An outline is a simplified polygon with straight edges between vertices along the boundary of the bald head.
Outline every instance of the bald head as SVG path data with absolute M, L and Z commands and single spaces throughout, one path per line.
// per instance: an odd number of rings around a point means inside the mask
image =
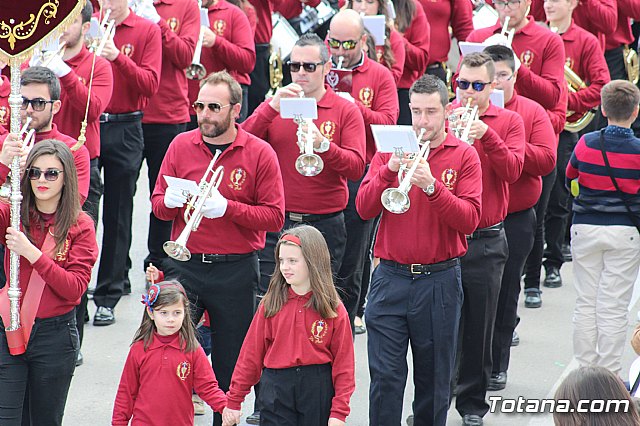
M 347 9 L 340 12 L 333 17 L 328 35 L 330 48 L 330 52 L 333 58 L 334 63 L 339 63 L 339 57 L 343 59 L 342 66 L 345 68 L 351 68 L 362 62 L 363 47 L 366 43 L 366 35 L 362 18 L 359 13 L 351 9 Z
M 333 32 L 339 28 L 345 32 L 353 33 L 353 38 L 359 38 L 364 32 L 364 25 L 361 17 L 359 13 L 352 9 L 345 9 L 336 14 L 331 21 L 330 27 L 330 31 Z

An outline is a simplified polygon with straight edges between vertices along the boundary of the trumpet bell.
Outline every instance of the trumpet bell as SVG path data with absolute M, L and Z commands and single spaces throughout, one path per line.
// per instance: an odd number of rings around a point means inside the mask
M 188 67 L 186 68 L 185 72 L 188 79 L 195 80 L 202 80 L 206 75 L 206 70 L 204 66 L 198 63 L 193 63 Z
M 400 214 L 404 213 L 409 210 L 410 206 L 410 199 L 407 193 L 401 191 L 396 188 L 388 188 L 383 191 L 381 198 L 382 203 L 385 208 L 390 212 L 396 214 Z
M 176 260 L 181 261 L 187 261 L 191 259 L 191 254 L 189 250 L 184 246 L 176 242 L 172 241 L 166 241 L 163 245 L 163 249 L 168 256 Z
M 315 176 L 319 174 L 323 169 L 324 165 L 322 158 L 315 154 L 302 154 L 297 158 L 295 163 L 295 167 L 298 172 L 304 176 Z

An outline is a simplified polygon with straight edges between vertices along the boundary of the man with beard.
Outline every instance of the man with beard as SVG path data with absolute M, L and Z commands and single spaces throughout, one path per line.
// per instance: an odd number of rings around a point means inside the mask
M 169 258 L 165 265 L 165 276 L 178 279 L 184 286 L 194 309 L 193 318 L 200 319 L 205 309 L 210 317 L 212 333 L 212 363 L 221 388 L 227 392 L 238 355 L 254 313 L 255 291 L 259 281 L 258 251 L 264 247 L 266 231 L 279 232 L 284 222 L 284 193 L 279 165 L 274 151 L 268 144 L 238 127 L 235 122 L 241 112 L 242 88 L 226 71 L 210 74 L 203 82 L 193 107 L 197 114 L 198 128 L 178 135 L 172 142 L 162 163 L 151 201 L 154 214 L 160 219 L 173 221 L 171 237 L 174 242 L 186 227 L 185 214 L 187 199 L 181 190 L 168 186 L 164 175 L 200 182 L 204 174 L 217 152 L 221 151 L 212 168 L 224 167 L 222 182 L 217 189 L 213 187 L 201 211 L 203 217 L 198 229 L 190 234 L 186 246 L 192 256 L 185 263 Z M 214 425 L 221 425 L 221 415 L 215 414 Z M 206 178 L 211 181 L 211 173 Z

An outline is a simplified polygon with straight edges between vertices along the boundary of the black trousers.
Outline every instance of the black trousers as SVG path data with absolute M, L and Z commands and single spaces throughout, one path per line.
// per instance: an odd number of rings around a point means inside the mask
M 464 293 L 458 346 L 459 354 L 459 367 L 457 385 L 456 408 L 461 415 L 472 414 L 483 416 L 488 412 L 490 406 L 485 402 L 486 390 L 492 369 L 492 339 L 501 282 L 504 268 L 508 255 L 508 248 L 504 229 L 496 236 L 486 237 L 467 241 L 469 245 L 466 255 L 461 258 L 462 276 L 462 285 Z
M 398 89 L 399 110 L 399 114 L 397 122 L 398 125 L 411 125 L 412 123 L 411 112 L 409 106 L 409 89 Z
M 570 212 L 571 195 L 565 184 L 565 176 L 566 168 L 576 144 L 578 140 L 578 134 L 564 131 L 560 135 L 557 152 L 556 175 L 555 181 L 550 192 L 545 219 L 545 233 L 546 249 L 544 252 L 545 261 L 544 262 L 545 267 L 555 267 L 560 268 L 564 262 L 564 258 L 562 254 L 562 245 L 565 241 L 566 229 L 569 218 Z
M 129 250 L 131 245 L 133 200 L 144 149 L 143 134 L 140 119 L 129 122 L 113 122 L 101 123 L 101 148 L 100 167 L 104 169 L 104 187 L 103 220 L 104 235 L 110 236 L 103 239 L 99 270 L 94 298 L 95 305 L 114 308 L 122 295 L 130 267 Z
M 256 62 L 253 70 L 250 75 L 251 81 L 248 93 L 248 107 L 247 116 L 250 116 L 253 112 L 265 99 L 266 94 L 270 88 L 269 77 L 269 66 L 268 61 L 270 54 L 270 44 L 255 44 L 256 56 Z
M 446 72 L 441 63 L 435 63 L 433 64 L 428 66 L 426 70 L 425 74 L 436 76 L 446 84 L 447 83 L 446 78 Z
M 349 250 L 345 250 L 341 266 L 337 275 L 336 282 L 336 286 L 347 311 L 352 325 L 357 311 L 363 277 L 365 261 L 369 256 L 369 243 L 371 230 L 374 220 L 363 220 L 356 211 L 355 200 L 362 178 L 356 182 L 348 181 L 349 195 L 348 203 L 344 211 L 344 219 L 346 231 L 346 246 Z
M 365 311 L 365 306 L 372 274 L 373 270 L 372 266 L 373 254 L 373 248 L 380 220 L 380 215 L 374 218 L 370 230 L 367 246 L 367 251 L 363 268 L 363 274 L 358 304 L 356 312 L 356 316 L 363 318 Z
M 283 227 L 283 231 L 300 224 L 304 224 L 313 226 L 321 232 L 326 240 L 331 257 L 331 265 L 334 276 L 340 269 L 345 251 L 347 237 L 344 214 L 341 212 L 335 216 L 311 222 L 295 222 L 290 220 L 287 213 L 285 216 L 285 222 Z M 258 294 L 263 295 L 268 288 L 269 281 L 275 270 L 275 248 L 282 232 L 277 233 L 267 232 L 265 248 L 259 252 L 260 262 L 260 282 L 258 288 Z
M 547 175 L 542 178 L 542 191 L 539 199 L 537 203 L 534 207 L 536 216 L 536 231 L 533 246 L 527 259 L 525 266 L 525 276 L 524 280 L 525 286 L 525 292 L 530 289 L 540 289 L 540 284 L 542 261 L 544 249 L 545 221 L 545 217 L 550 195 L 556 178 L 556 170 L 555 168 Z
M 253 317 L 255 302 L 255 290 L 259 279 L 258 258 L 255 253 L 236 261 L 227 262 L 201 263 L 201 255 L 193 254 L 189 262 L 180 262 L 169 258 L 165 264 L 165 277 L 176 279 L 184 286 L 192 307 L 192 319 L 197 322 L 201 318 L 204 311 L 208 312 L 211 323 L 212 353 L 212 364 L 221 389 L 228 392 L 232 375 L 243 341 Z M 222 424 L 221 417 L 217 412 L 214 416 L 214 425 L 218 426 Z
M 508 214 L 504 221 L 505 230 L 509 251 L 502 279 L 499 296 L 492 343 L 492 373 L 507 372 L 509 363 L 511 343 L 513 332 L 517 324 L 517 313 L 518 301 L 521 288 L 521 277 L 525 262 L 533 245 L 536 226 L 535 210 L 530 208 L 519 212 Z
M 5 333 L 5 327 L 0 319 L 0 425 L 5 426 L 61 426 L 69 388 L 74 372 L 79 340 L 75 322 L 75 311 L 73 310 L 65 314 L 57 317 L 36 320 L 32 330 L 27 350 L 24 354 L 14 356 L 9 353 Z
M 330 364 L 300 366 L 283 369 L 264 369 L 261 378 L 260 404 L 261 408 L 260 425 L 265 426 L 326 426 L 329 420 L 332 400 L 334 393 L 332 378 L 332 369 Z
M 144 148 L 143 155 L 146 160 L 148 168 L 149 194 L 153 193 L 160 168 L 165 155 L 170 144 L 177 135 L 185 131 L 186 127 L 186 123 L 179 124 L 142 124 L 143 135 L 144 139 Z M 145 259 L 143 267 L 145 271 L 149 263 L 154 263 L 161 271 L 167 256 L 163 249 L 163 244 L 170 239 L 172 225 L 172 221 L 164 221 L 159 219 L 150 211 L 149 218 L 149 227 L 147 244 L 149 253 Z

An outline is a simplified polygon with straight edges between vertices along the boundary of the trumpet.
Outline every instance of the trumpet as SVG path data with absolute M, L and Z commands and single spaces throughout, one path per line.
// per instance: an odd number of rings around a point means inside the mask
M 113 39 L 115 35 L 115 20 L 109 18 L 111 13 L 111 9 L 107 9 L 104 15 L 103 19 L 99 24 L 99 36 L 91 40 L 89 47 L 89 49 L 99 57 L 106 44 L 106 42 Z
M 399 186 L 396 188 L 388 188 L 384 190 L 381 196 L 382 205 L 390 212 L 396 214 L 402 214 L 409 210 L 410 204 L 409 192 L 412 186 L 411 179 L 421 159 L 427 159 L 430 151 L 430 141 L 425 141 L 418 155 L 413 158 L 413 164 L 407 172 L 405 164 L 401 166 L 398 174 Z M 422 128 L 418 137 L 418 141 L 422 140 L 425 132 L 425 128 Z M 402 159 L 403 153 L 399 152 L 395 154 Z
M 204 66 L 200 63 L 201 54 L 203 45 L 203 40 L 204 34 L 201 27 L 201 29 L 198 40 L 194 51 L 194 55 L 191 64 L 186 68 L 185 72 L 188 79 L 195 80 L 199 80 L 203 79 L 206 75 L 206 70 Z
M 297 143 L 300 148 L 300 155 L 296 158 L 295 167 L 298 172 L 304 176 L 316 176 L 323 170 L 324 164 L 322 158 L 313 152 L 313 123 L 311 119 L 305 119 L 300 116 L 293 119 L 298 126 L 297 131 Z M 307 128 L 306 132 L 303 131 L 303 127 L 306 123 Z M 300 91 L 300 97 L 304 97 L 304 93 Z M 303 134 L 305 137 L 305 141 L 302 140 Z
M 513 38 L 515 33 L 515 28 L 510 29 L 509 31 L 508 26 L 510 20 L 510 16 L 505 16 L 504 21 L 504 22 L 501 33 L 506 39 L 508 44 L 506 45 L 511 48 Z
M 224 166 L 219 166 L 214 171 L 214 165 L 222 151 L 217 150 L 215 156 L 211 161 L 202 178 L 199 187 L 200 192 L 196 196 L 191 198 L 187 204 L 184 216 L 186 224 L 184 229 L 175 241 L 168 241 L 163 244 L 163 248 L 167 255 L 176 260 L 181 261 L 187 261 L 191 259 L 191 254 L 186 245 L 191 232 L 197 231 L 203 217 L 202 213 L 202 209 L 206 201 L 211 195 L 212 190 L 218 188 L 222 180 L 224 172 Z
M 54 51 L 40 51 L 39 49 L 35 49 L 33 58 L 31 61 L 31 66 L 37 66 L 48 67 L 48 66 L 54 58 L 58 57 L 62 58 L 66 49 L 66 41 L 59 44 L 58 50 Z
M 473 122 L 478 118 L 478 106 L 471 107 L 472 98 L 469 98 L 464 111 L 459 117 L 455 117 L 455 115 L 450 116 L 449 119 L 450 123 L 455 122 L 450 128 L 455 137 L 471 145 L 473 144 L 473 140 L 468 139 Z

